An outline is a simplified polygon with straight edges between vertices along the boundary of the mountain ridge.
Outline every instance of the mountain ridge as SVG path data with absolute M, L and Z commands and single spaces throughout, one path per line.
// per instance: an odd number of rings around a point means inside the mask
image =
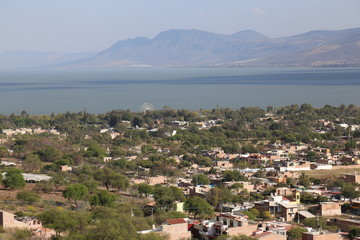
M 285 37 L 271 38 L 253 30 L 245 30 L 230 34 L 219 34 L 196 29 L 172 29 L 158 33 L 154 38 L 139 37 L 118 41 L 102 51 L 88 55 L 73 55 L 66 61 L 49 61 L 42 66 L 50 66 L 54 68 L 66 69 L 91 68 L 100 69 L 126 67 L 248 67 L 271 66 L 360 66 L 360 27 L 340 30 L 316 30 Z M 0 64 L 8 62 L 4 53 L 0 53 Z M 52 53 L 48 53 L 38 59 L 51 59 Z M 23 62 L 26 66 L 27 57 Z M 12 62 L 16 62 L 16 56 Z
M 118 41 L 111 47 L 100 52 L 95 56 L 85 60 L 75 65 L 69 65 L 70 68 L 110 68 L 136 66 L 171 67 L 205 66 L 210 67 L 221 66 L 225 67 L 244 66 L 302 66 L 351 65 L 360 66 L 360 28 L 339 30 L 316 30 L 291 36 L 278 38 L 271 38 L 252 30 L 245 30 L 230 35 L 213 33 L 195 29 L 173 29 L 159 33 L 153 39 L 139 38 Z

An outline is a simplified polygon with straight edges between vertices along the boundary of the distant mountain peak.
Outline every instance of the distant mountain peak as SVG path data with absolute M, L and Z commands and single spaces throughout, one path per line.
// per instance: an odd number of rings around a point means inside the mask
M 244 30 L 230 35 L 244 41 L 266 41 L 270 39 L 266 36 L 253 30 Z
M 212 36 L 216 35 L 215 33 L 194 29 L 172 29 L 165 31 L 158 34 L 154 39 L 154 40 L 158 39 L 171 38 L 177 38 L 187 36 L 200 36 L 198 35 L 205 36 Z

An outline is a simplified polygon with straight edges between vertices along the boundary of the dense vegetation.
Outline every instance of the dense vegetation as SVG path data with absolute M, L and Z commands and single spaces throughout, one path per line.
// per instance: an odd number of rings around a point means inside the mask
M 116 110 L 103 114 L 91 114 L 86 112 L 54 114 L 41 116 L 31 116 L 24 111 L 20 114 L 0 115 L 0 130 L 24 128 L 52 130 L 57 130 L 60 134 L 47 131 L 37 134 L 18 134 L 2 142 L 0 149 L 0 156 L 3 160 L 10 159 L 15 160 L 22 167 L 1 166 L 0 171 L 6 173 L 6 178 L 0 177 L 4 187 L 13 191 L 26 187 L 21 172 L 47 174 L 53 178 L 49 181 L 33 184 L 33 188 L 19 191 L 16 196 L 16 203 L 10 206 L 1 205 L 6 209 L 20 209 L 28 215 L 38 216 L 45 225 L 56 230 L 57 234 L 56 239 L 78 240 L 85 239 L 162 239 L 153 235 L 138 235 L 137 231 L 151 228 L 153 223 L 160 224 L 167 218 L 186 217 L 187 214 L 174 211 L 176 201 L 185 202 L 185 209 L 190 216 L 207 218 L 212 215 L 214 207 L 226 202 L 234 203 L 255 200 L 262 200 L 274 192 L 276 188 L 270 188 L 260 193 L 250 193 L 239 183 L 226 187 L 222 184 L 212 188 L 206 199 L 186 198 L 179 187 L 158 185 L 152 186 L 145 183 L 131 184 L 128 179 L 135 176 L 168 176 L 170 184 L 172 178 L 184 176 L 184 171 L 194 164 L 203 167 L 213 166 L 213 159 L 204 155 L 202 151 L 220 147 L 227 153 L 254 153 L 262 151 L 270 143 L 279 143 L 302 142 L 336 151 L 353 151 L 357 146 L 356 142 L 360 137 L 360 130 L 350 132 L 338 124 L 360 124 L 360 108 L 353 105 L 336 107 L 327 105 L 321 108 L 314 108 L 310 105 L 304 104 L 276 108 L 270 107 L 266 109 L 251 107 L 234 110 L 227 108 L 220 108 L 196 111 L 176 110 L 166 107 L 162 110 L 139 113 L 122 110 Z M 316 180 L 303 175 L 298 179 L 289 179 L 283 186 L 303 185 L 308 187 L 311 182 L 323 183 L 331 187 L 341 186 L 343 195 L 351 199 L 359 195 L 354 186 L 340 181 Z M 237 171 L 229 171 L 222 172 L 223 181 L 245 181 L 249 179 Z M 197 174 L 192 176 L 192 183 L 198 185 L 210 184 L 207 174 Z M 51 202 L 44 201 L 41 195 L 62 193 L 62 200 Z M 317 203 L 323 200 L 303 193 L 302 200 L 305 204 Z M 245 212 L 249 217 L 267 219 L 271 216 L 254 212 Z M 240 168 L 266 166 L 252 166 L 248 163 L 236 160 L 235 165 Z M 199 124 L 211 120 L 217 123 L 207 128 L 199 128 Z M 156 208 L 146 207 L 149 195 L 156 203 Z M 309 150 L 307 158 L 311 161 L 317 158 L 316 153 Z M 60 167 L 65 165 L 73 167 L 71 171 L 60 172 Z M 330 127 L 324 126 L 321 121 L 325 120 L 334 123 Z M 268 177 L 265 172 L 260 171 L 254 176 L 261 177 Z M 180 126 L 173 121 L 187 121 L 186 125 Z M 112 161 L 104 161 L 104 157 L 112 157 Z M 297 237 L 300 230 L 292 232 Z M 182 156 L 181 161 L 176 161 L 178 156 Z M 211 169 L 209 173 L 216 173 L 215 169 Z M 0 138 L 6 139 L 4 132 Z M 105 230 L 102 226 L 109 226 Z M 115 137 L 111 133 L 117 133 Z

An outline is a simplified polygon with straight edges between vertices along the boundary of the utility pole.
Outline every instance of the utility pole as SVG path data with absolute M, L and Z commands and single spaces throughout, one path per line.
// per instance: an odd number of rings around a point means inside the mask
M 153 223 L 154 221 L 154 208 L 151 208 L 152 213 L 151 214 Z

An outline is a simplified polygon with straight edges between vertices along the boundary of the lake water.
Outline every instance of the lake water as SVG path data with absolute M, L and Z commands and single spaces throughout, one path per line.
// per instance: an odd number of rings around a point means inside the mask
M 236 109 L 245 106 L 284 106 L 294 104 L 309 103 L 318 108 L 327 104 L 333 105 L 350 104 L 360 105 L 360 68 L 336 68 L 332 69 L 324 68 L 235 68 L 217 69 L 203 68 L 195 69 L 183 68 L 171 69 L 135 68 L 126 68 L 118 70 L 57 71 L 0 71 L 0 114 L 20 113 L 23 109 L 32 114 L 49 114 L 69 111 L 73 112 L 86 111 L 93 113 L 104 113 L 113 109 L 129 109 L 133 111 L 140 111 L 141 104 L 148 102 L 154 105 L 156 109 L 161 109 L 165 106 L 169 106 L 175 109 L 187 109 L 194 110 L 214 108 L 218 106 Z

